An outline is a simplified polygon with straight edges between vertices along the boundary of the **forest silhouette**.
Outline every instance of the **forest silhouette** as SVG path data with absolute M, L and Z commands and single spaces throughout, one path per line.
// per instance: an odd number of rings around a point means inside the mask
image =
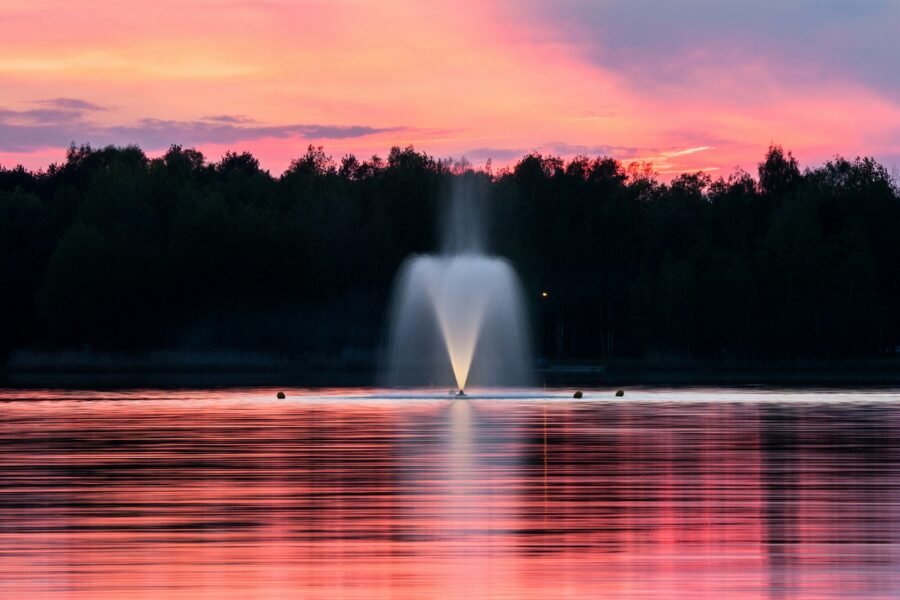
M 70 147 L 64 162 L 39 172 L 0 167 L 0 356 L 18 348 L 53 350 L 88 347 L 113 353 L 167 349 L 261 351 L 299 357 L 357 353 L 374 361 L 382 342 L 392 281 L 404 257 L 437 249 L 441 205 L 456 178 L 481 189 L 489 224 L 488 251 L 509 258 L 523 279 L 534 328 L 536 355 L 546 359 L 686 358 L 751 360 L 871 358 L 893 353 L 900 342 L 900 194 L 886 169 L 872 159 L 834 159 L 817 168 L 801 170 L 793 155 L 774 145 L 760 163 L 757 178 L 739 170 L 723 179 L 696 172 L 660 182 L 647 165 L 624 165 L 611 158 L 579 156 L 569 161 L 534 153 L 499 172 L 472 169 L 463 161 L 437 160 L 412 148 L 393 148 L 386 158 L 332 160 L 321 148 L 311 147 L 280 176 L 272 176 L 250 153 L 229 153 L 214 163 L 195 150 L 175 146 L 152 160 L 138 147 Z

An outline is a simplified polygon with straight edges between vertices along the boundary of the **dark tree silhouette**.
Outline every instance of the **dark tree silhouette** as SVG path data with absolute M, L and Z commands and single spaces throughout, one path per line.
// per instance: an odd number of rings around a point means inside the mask
M 173 146 L 159 158 L 150 159 L 138 148 L 72 146 L 63 162 L 40 172 L 0 168 L 0 349 L 93 347 L 115 350 L 174 348 L 266 350 L 297 356 L 338 356 L 353 349 L 373 357 L 384 338 L 383 324 L 393 278 L 405 256 L 438 248 L 437 226 L 441 203 L 457 178 L 481 191 L 489 221 L 489 250 L 510 258 L 522 276 L 534 322 L 537 351 L 542 357 L 607 359 L 661 357 L 720 359 L 864 358 L 878 356 L 900 344 L 900 194 L 885 169 L 871 159 L 835 159 L 818 168 L 801 171 L 793 154 L 773 145 L 759 165 L 758 181 L 742 170 L 715 180 L 705 173 L 684 174 L 662 184 L 646 164 L 623 165 L 611 158 L 579 156 L 567 162 L 555 156 L 527 155 L 509 170 L 476 173 L 466 161 L 437 160 L 412 148 L 392 148 L 386 160 L 346 155 L 336 162 L 320 147 L 311 146 L 280 177 L 272 177 L 250 153 L 228 153 L 212 164 L 197 150 Z

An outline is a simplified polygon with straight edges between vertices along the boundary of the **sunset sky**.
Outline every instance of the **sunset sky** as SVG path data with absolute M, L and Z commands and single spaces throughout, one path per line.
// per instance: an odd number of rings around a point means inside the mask
M 662 175 L 701 169 L 725 176 L 738 165 L 752 172 L 771 141 L 792 149 L 804 165 L 816 165 L 835 155 L 872 155 L 892 170 L 900 166 L 900 1 L 768 0 L 628 0 L 500 0 L 495 2 L 219 0 L 122 0 L 116 3 L 97 0 L 0 0 L 0 165 L 39 168 L 62 159 L 68 143 L 139 144 L 153 156 L 173 143 L 197 147 L 215 161 L 227 150 L 251 150 L 272 173 L 279 173 L 311 143 L 324 146 L 328 154 L 385 155 L 392 145 L 411 145 L 437 157 L 466 157 L 474 164 L 506 165 L 533 150 L 563 155 L 610 155 L 625 161 L 650 160 Z

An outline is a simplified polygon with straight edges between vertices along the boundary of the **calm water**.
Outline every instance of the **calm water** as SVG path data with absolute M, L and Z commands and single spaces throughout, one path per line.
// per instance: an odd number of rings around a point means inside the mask
M 638 391 L 614 401 L 608 391 L 588 393 L 582 401 L 550 396 L 469 399 L 390 397 L 376 390 L 289 391 L 287 400 L 275 400 L 273 390 L 78 392 L 0 391 L 0 597 L 7 598 L 511 598 L 900 598 L 900 393 L 684 391 Z

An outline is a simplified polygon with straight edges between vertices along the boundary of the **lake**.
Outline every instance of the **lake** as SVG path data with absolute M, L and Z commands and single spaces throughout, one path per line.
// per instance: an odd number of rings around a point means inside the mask
M 586 390 L 582 400 L 571 400 L 571 391 L 533 390 L 454 399 L 436 392 L 394 392 L 372 389 L 286 390 L 287 399 L 275 399 L 275 389 L 78 391 L 0 389 L 0 598 L 512 598 L 900 598 L 900 392 L 892 390 L 635 389 L 616 399 L 611 390 Z

